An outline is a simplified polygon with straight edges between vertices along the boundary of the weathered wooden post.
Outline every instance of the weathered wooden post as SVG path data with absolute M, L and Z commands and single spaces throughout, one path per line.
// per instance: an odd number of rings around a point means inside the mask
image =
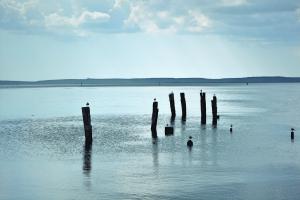
M 157 124 L 158 114 L 159 110 L 158 107 L 158 103 L 155 98 L 153 104 L 152 119 L 151 126 L 152 138 L 157 138 L 157 128 L 156 130 Z
M 173 92 L 169 94 L 170 107 L 171 111 L 171 120 L 174 120 L 176 116 L 175 105 L 174 97 L 174 93 Z
M 215 127 L 217 125 L 217 121 L 218 117 L 217 112 L 217 98 L 214 94 L 213 99 L 212 101 L 211 99 L 212 109 L 212 117 L 213 119 L 212 123 Z
M 86 143 L 92 143 L 92 127 L 91 122 L 90 111 L 89 102 L 88 104 L 87 102 L 86 107 L 82 107 L 82 114 L 84 126 L 85 135 L 85 139 Z
M 185 94 L 184 93 L 180 93 L 181 100 L 182 114 L 182 120 L 185 121 L 186 121 L 186 105 Z
M 200 95 L 201 101 L 201 124 L 204 124 L 202 125 L 206 124 L 206 95 L 204 91 L 203 93 L 201 89 Z

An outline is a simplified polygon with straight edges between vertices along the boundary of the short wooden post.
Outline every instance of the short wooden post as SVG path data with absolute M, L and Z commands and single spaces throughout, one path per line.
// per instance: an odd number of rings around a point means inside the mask
M 181 102 L 182 112 L 182 120 L 185 121 L 186 121 L 186 105 L 185 94 L 184 93 L 180 93 Z
M 174 93 L 173 92 L 169 94 L 170 107 L 171 111 L 171 120 L 174 120 L 176 116 L 175 105 L 174 97 Z
M 170 126 L 167 124 L 165 128 L 165 135 L 167 136 L 175 134 L 174 133 L 174 128 L 171 126 Z
M 294 130 L 296 129 L 292 128 L 291 131 L 291 140 L 294 140 Z
M 200 93 L 201 103 L 201 124 L 204 124 L 202 125 L 206 124 L 206 93 L 202 92 L 202 89 Z
M 158 114 L 159 110 L 158 107 L 158 103 L 155 98 L 153 104 L 152 119 L 151 126 L 152 138 L 157 138 L 157 128 L 156 130 L 157 124 Z
M 213 125 L 217 125 L 217 121 L 218 117 L 217 112 L 217 98 L 214 94 L 213 99 L 211 102 L 212 106 L 212 119 L 213 117 L 212 123 Z
M 87 106 L 86 107 L 82 107 L 82 114 L 84 126 L 85 135 L 85 139 L 86 143 L 92 143 L 92 129 L 90 113 L 90 108 L 87 102 Z

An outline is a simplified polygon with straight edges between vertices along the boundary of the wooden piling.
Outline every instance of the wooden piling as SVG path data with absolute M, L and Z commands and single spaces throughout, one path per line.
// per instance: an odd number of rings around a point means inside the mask
M 204 124 L 202 125 L 206 124 L 206 93 L 201 90 L 200 94 L 201 102 L 201 124 Z
M 151 126 L 152 138 L 157 138 L 157 128 L 156 130 L 157 124 L 158 114 L 159 110 L 158 107 L 158 103 L 155 98 L 153 104 L 152 119 Z
M 217 125 L 217 121 L 218 117 L 217 112 L 217 98 L 214 94 L 213 99 L 212 101 L 211 99 L 212 111 L 212 115 L 213 121 L 212 119 L 212 123 L 215 127 Z
M 174 133 L 174 128 L 171 126 L 167 125 L 165 128 L 165 135 L 167 136 L 175 134 Z
M 174 120 L 176 116 L 175 105 L 174 97 L 174 93 L 173 92 L 169 94 L 170 107 L 171 111 L 171 120 Z
M 85 135 L 85 139 L 86 143 L 92 143 L 92 129 L 90 113 L 90 107 L 86 106 L 87 107 L 82 107 L 82 114 L 84 127 Z
M 186 121 L 186 105 L 185 94 L 184 93 L 180 93 L 181 102 L 182 112 L 182 120 L 185 121 Z

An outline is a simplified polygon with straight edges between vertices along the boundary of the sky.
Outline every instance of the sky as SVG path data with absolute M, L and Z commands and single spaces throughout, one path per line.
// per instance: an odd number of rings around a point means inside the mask
M 0 0 L 0 80 L 36 80 L 74 78 L 126 78 L 169 77 L 195 77 L 214 78 L 260 76 L 300 76 L 300 0 L 163 0 L 25 0 Z

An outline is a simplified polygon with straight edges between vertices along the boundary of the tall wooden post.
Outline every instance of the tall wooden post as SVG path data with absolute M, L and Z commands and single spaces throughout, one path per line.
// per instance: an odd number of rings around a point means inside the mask
M 212 116 L 213 120 L 212 123 L 213 125 L 217 125 L 217 117 L 218 119 L 217 115 L 218 117 L 217 112 L 217 98 L 214 94 L 213 99 L 211 102 L 212 106 Z
M 153 104 L 152 119 L 151 126 L 152 138 L 157 138 L 157 128 L 156 130 L 157 124 L 158 114 L 159 110 L 158 107 L 158 103 L 155 98 Z
M 85 139 L 86 143 L 92 143 L 92 129 L 90 113 L 90 108 L 87 102 L 87 106 L 86 107 L 82 107 L 82 114 L 84 127 L 85 135 Z
M 171 120 L 174 120 L 176 116 L 175 105 L 174 97 L 174 93 L 173 92 L 169 94 L 170 107 L 171 111 Z
M 201 90 L 200 94 L 201 102 L 201 124 L 204 124 L 202 125 L 206 124 L 206 94 Z
M 186 105 L 185 94 L 184 93 L 180 93 L 181 102 L 182 112 L 182 120 L 185 121 L 186 121 Z

